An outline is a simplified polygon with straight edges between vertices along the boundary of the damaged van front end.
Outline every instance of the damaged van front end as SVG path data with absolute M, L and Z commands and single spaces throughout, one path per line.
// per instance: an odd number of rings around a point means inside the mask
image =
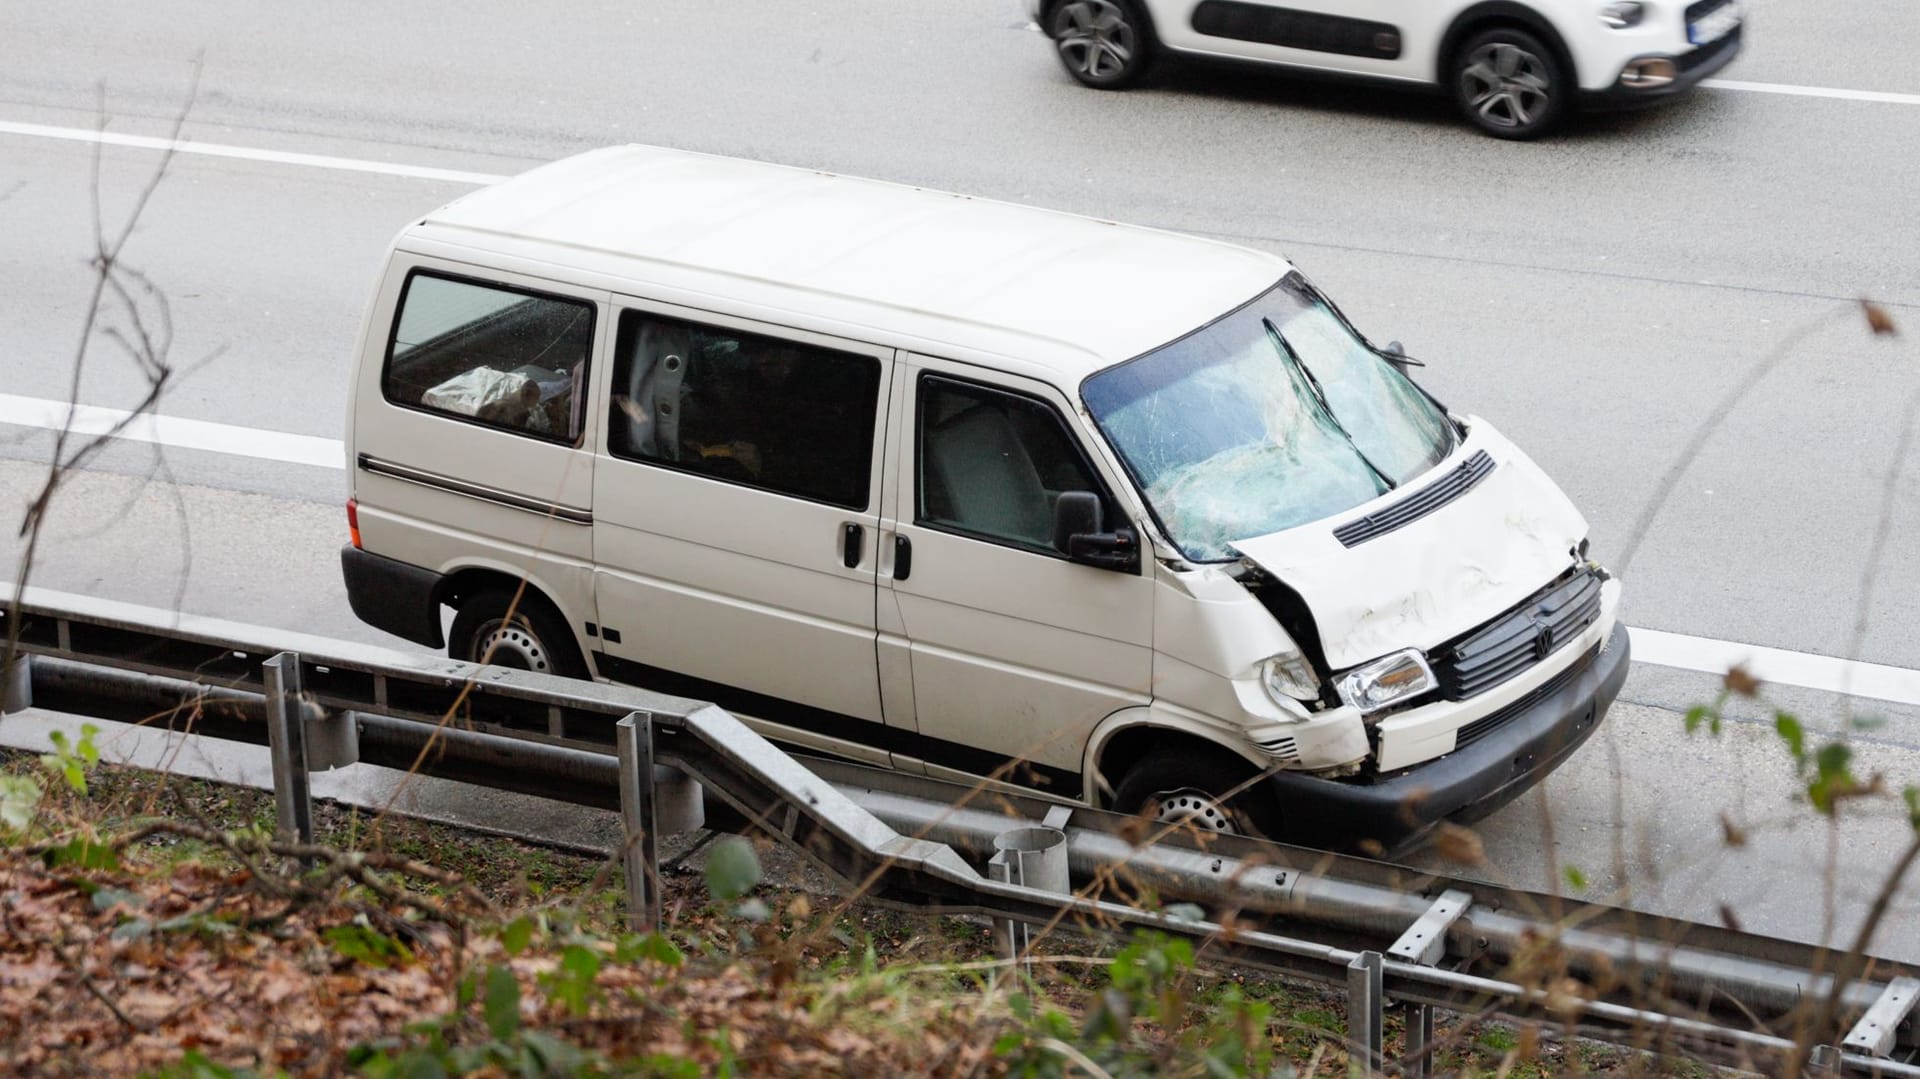
M 1483 420 L 1452 416 L 1405 375 L 1402 355 L 1376 349 L 1296 273 L 1273 290 L 1178 342 L 1089 378 L 1082 388 L 1089 412 L 1134 478 L 1167 548 L 1156 616 L 1156 701 L 1170 711 L 1234 718 L 1241 727 L 1241 754 L 1268 774 L 1251 806 L 1256 826 L 1294 841 L 1339 846 L 1394 846 L 1444 821 L 1482 817 L 1540 780 L 1591 735 L 1627 676 L 1629 647 L 1617 618 L 1621 585 L 1588 556 L 1586 520 L 1536 464 Z

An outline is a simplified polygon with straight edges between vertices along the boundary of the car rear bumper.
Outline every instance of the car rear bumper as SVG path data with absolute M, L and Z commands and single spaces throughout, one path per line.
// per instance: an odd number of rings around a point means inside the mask
M 1438 759 L 1371 780 L 1333 780 L 1295 772 L 1278 772 L 1265 782 L 1274 804 L 1271 808 L 1288 841 L 1340 849 L 1395 850 L 1411 846 L 1442 821 L 1468 822 L 1488 815 L 1540 781 L 1590 737 L 1624 684 L 1630 665 L 1630 647 L 1625 626 L 1616 626 L 1605 643 L 1568 673 L 1516 706 L 1500 726 L 1463 748 Z

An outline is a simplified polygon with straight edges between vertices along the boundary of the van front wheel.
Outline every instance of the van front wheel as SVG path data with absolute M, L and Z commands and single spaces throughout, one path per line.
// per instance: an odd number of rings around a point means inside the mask
M 481 591 L 461 603 L 449 633 L 449 654 L 456 659 L 567 677 L 584 677 L 587 671 L 564 621 L 533 589 L 494 588 Z
M 1264 837 L 1275 836 L 1277 825 L 1269 797 L 1257 778 L 1255 766 L 1224 750 L 1195 753 L 1182 749 L 1179 753 L 1151 754 L 1126 773 L 1114 791 L 1114 808 L 1119 812 L 1148 818 L 1166 825 L 1179 825 L 1197 830 Z M 1230 791 L 1238 791 L 1230 797 L 1221 797 Z

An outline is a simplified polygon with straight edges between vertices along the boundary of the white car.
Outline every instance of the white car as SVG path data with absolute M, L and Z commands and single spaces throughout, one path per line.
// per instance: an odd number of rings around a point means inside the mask
M 1029 0 L 1029 13 L 1054 43 L 1063 65 L 1080 83 L 1100 89 L 1120 88 L 1136 79 L 1160 52 L 1263 63 L 1295 70 L 1443 89 L 1451 94 L 1467 118 L 1487 134 L 1516 140 L 1539 136 L 1564 118 L 1570 107 L 1629 107 L 1670 98 L 1727 65 L 1740 49 L 1743 18 L 1741 0 L 1326 0 L 1041 0 Z

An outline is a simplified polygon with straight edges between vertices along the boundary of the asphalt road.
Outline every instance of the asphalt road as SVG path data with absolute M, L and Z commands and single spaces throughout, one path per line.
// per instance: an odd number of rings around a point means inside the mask
M 1626 575 L 1632 625 L 1919 668 L 1920 448 L 1897 457 L 1901 421 L 1920 394 L 1919 104 L 1710 87 L 1658 111 L 1593 118 L 1552 141 L 1515 146 L 1474 135 L 1439 100 L 1205 68 L 1165 68 L 1139 90 L 1101 95 L 1071 83 L 1013 2 L 910 6 L 828 0 L 770 19 L 763 5 L 665 0 L 642 7 L 433 3 L 271 11 L 239 3 L 12 5 L 1 15 L 0 121 L 164 135 L 200 69 L 185 135 L 203 142 L 502 174 L 607 142 L 650 142 L 899 180 L 1220 237 L 1288 254 L 1367 330 L 1429 362 L 1423 380 L 1454 408 L 1483 415 L 1529 450 L 1587 513 L 1603 560 L 1640 544 Z M 352 339 L 386 241 L 407 221 L 469 188 L 443 181 L 189 155 L 176 158 L 125 253 L 169 298 L 180 376 L 164 414 L 337 439 Z M 341 472 L 210 453 L 121 446 L 73 489 L 39 583 L 313 632 L 380 640 L 347 612 L 332 556 L 343 535 Z M 1773 821 L 1791 816 L 1764 727 L 1716 749 L 1680 738 L 1673 712 L 1711 692 L 1710 679 L 1638 669 L 1610 744 L 1584 753 L 1577 778 L 1548 788 L 1573 825 L 1552 830 L 1559 857 L 1610 889 L 1659 861 L 1721 868 L 1681 889 L 1636 889 L 1636 902 L 1698 914 L 1756 880 L 1808 880 L 1804 837 L 1725 853 L 1714 806 L 1767 790 L 1782 804 L 1753 807 Z M 64 397 L 88 283 L 93 146 L 0 132 L 0 394 Z M 1723 78 L 1776 86 L 1920 95 L 1920 10 L 1907 0 L 1860 0 L 1841 15 L 1812 0 L 1777 0 L 1753 12 L 1747 51 Z M 1488 822 L 1496 862 L 1525 880 L 1551 877 L 1539 811 L 1521 805 Z M 1867 743 L 1891 783 L 1920 782 L 1920 724 L 1908 708 L 1862 705 L 1893 719 Z M 45 447 L 45 434 L 0 426 L 0 519 L 11 520 Z M 111 146 L 100 154 L 101 201 L 110 219 L 124 213 L 158 155 Z M 1744 385 L 1748 391 L 1692 461 L 1644 537 L 1634 528 L 1655 489 L 1718 403 Z M 126 407 L 136 392 L 126 364 L 101 352 L 80 383 L 84 403 Z M 1818 885 L 1742 898 L 1780 927 L 1818 923 Z M 1884 859 L 1901 826 L 1883 821 L 1847 852 L 1849 865 Z M 1870 337 L 1856 304 L 1865 295 L 1883 304 L 1904 332 Z M 1840 701 L 1788 693 L 1785 700 L 1822 721 L 1842 712 Z

